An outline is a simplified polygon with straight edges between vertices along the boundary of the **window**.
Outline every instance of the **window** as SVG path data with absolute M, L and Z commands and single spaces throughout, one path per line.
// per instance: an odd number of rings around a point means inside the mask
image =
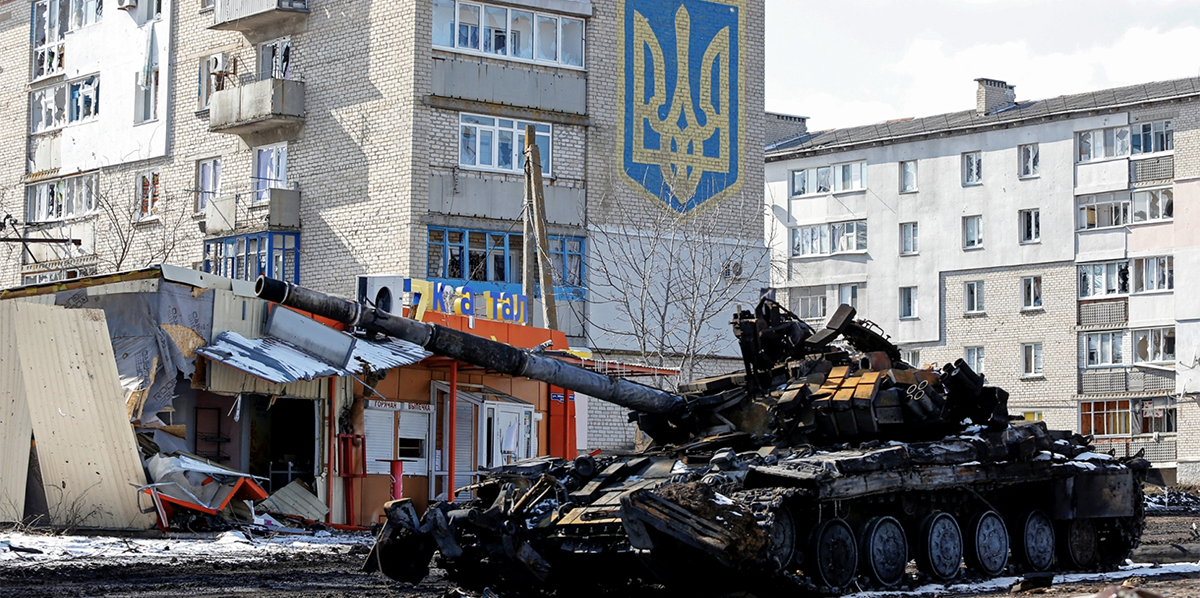
M 1043 347 L 1042 343 L 1025 343 L 1022 348 L 1023 376 L 1041 376 L 1043 373 Z
M 831 167 L 826 166 L 816 168 L 794 171 L 792 173 L 792 195 L 797 196 L 831 192 Z
M 582 68 L 584 61 L 585 27 L 581 19 L 491 5 L 447 0 L 433 0 L 432 42 L 434 46 L 463 52 Z
M 64 69 L 64 37 L 70 21 L 68 13 L 69 5 L 66 0 L 44 0 L 33 5 L 32 30 L 33 62 L 32 81 L 62 73 Z
M 1146 362 L 1173 362 L 1175 358 L 1175 327 L 1163 327 L 1133 331 L 1133 354 L 1135 363 Z
M 72 123 L 89 121 L 99 115 L 99 77 L 94 75 L 74 81 L 43 88 L 30 92 L 31 114 L 31 135 L 54 130 Z
M 200 0 L 200 11 L 208 10 L 213 8 L 215 4 L 215 0 Z
M 1171 120 L 1162 120 L 1132 125 L 1132 153 L 1136 154 L 1157 152 L 1173 150 L 1173 124 Z
M 964 287 L 964 311 L 967 313 L 980 313 L 984 312 L 984 285 L 983 281 L 974 281 L 965 283 Z
M 1078 200 L 1078 220 L 1077 225 L 1079 230 L 1127 225 L 1130 221 L 1130 196 L 1127 192 L 1080 196 Z
M 1090 333 L 1083 335 L 1085 346 L 1085 366 L 1100 366 L 1119 365 L 1123 363 L 1122 347 L 1123 333 L 1117 332 L 1104 332 L 1100 333 Z
M 160 191 L 160 184 L 159 173 L 155 172 L 148 172 L 138 176 L 137 181 L 136 194 L 138 205 L 139 215 L 139 219 L 147 219 L 156 215 L 159 209 Z
M 917 287 L 901 287 L 899 290 L 899 316 L 901 319 L 912 318 L 916 318 L 918 313 L 917 298 Z
M 1019 212 L 1020 240 L 1021 243 L 1034 243 L 1040 241 L 1040 210 L 1035 209 L 1023 210 Z
M 1021 278 L 1022 292 L 1022 309 L 1037 309 L 1042 307 L 1042 280 L 1041 276 L 1033 276 Z
M 839 304 L 844 304 L 849 305 L 857 310 L 858 308 L 858 298 L 861 285 L 856 283 L 857 284 L 843 284 L 839 286 Z
M 1129 266 L 1127 261 L 1079 265 L 1079 294 L 1081 298 L 1125 294 L 1129 293 Z
M 792 312 L 803 319 L 825 318 L 827 311 L 827 300 L 825 286 L 811 287 L 793 288 L 789 295 L 789 306 Z
M 259 79 L 289 79 L 291 58 L 290 53 L 290 38 L 282 38 L 264 43 L 259 48 Z
M 977 151 L 962 154 L 962 175 L 963 185 L 977 185 L 982 184 L 981 152 Z
M 93 212 L 97 208 L 98 182 L 98 175 L 94 172 L 88 174 L 32 184 L 26 188 L 26 222 L 42 222 L 64 220 L 84 216 Z
M 204 249 L 204 271 L 229 278 L 241 280 L 254 280 L 260 275 L 299 284 L 299 233 L 263 232 L 205 241 Z
M 158 115 L 159 69 L 154 67 L 145 81 L 140 81 L 146 75 L 139 73 L 138 77 L 139 81 L 135 89 L 135 123 L 139 123 L 157 120 Z
M 857 162 L 859 163 L 842 164 L 833 166 L 834 183 L 834 192 L 847 191 L 864 189 L 866 186 L 866 166 L 865 162 Z
M 1130 136 L 1128 128 L 1122 127 L 1118 128 L 1098 129 L 1077 133 L 1078 162 L 1085 162 L 1129 155 L 1130 151 Z
M 1134 433 L 1138 434 L 1177 433 L 1177 413 L 1176 400 L 1171 397 L 1159 397 L 1150 399 L 1141 399 L 1140 404 L 1140 417 L 1134 420 L 1141 425 Z
M 921 363 L 920 358 L 920 349 L 901 349 L 901 360 L 911 365 L 919 367 Z
M 862 220 L 846 222 L 803 226 L 792 229 L 792 257 L 861 251 L 867 251 L 867 222 Z
M 963 247 L 967 249 L 981 247 L 983 243 L 982 226 L 982 216 L 968 216 L 963 218 Z
M 511 172 L 523 172 L 524 164 L 525 130 L 528 125 L 535 126 L 536 140 L 544 176 L 551 175 L 552 134 L 551 125 L 471 114 L 460 114 L 459 164 L 465 166 Z
M 204 58 L 200 61 L 199 70 L 198 93 L 198 110 L 208 110 L 211 98 L 214 93 L 223 89 L 225 81 L 224 76 L 228 68 L 226 64 L 227 58 L 225 54 L 215 54 Z
M 1131 413 L 1129 400 L 1113 400 L 1111 401 L 1086 401 L 1080 403 L 1080 430 L 1083 435 L 1107 436 L 1126 435 L 1131 434 L 1130 425 Z
M 268 201 L 270 188 L 286 188 L 287 176 L 287 142 L 273 145 L 256 148 L 256 166 L 254 179 L 255 201 Z
M 912 255 L 919 253 L 919 230 L 917 222 L 901 223 L 901 255 Z
M 41 272 L 30 274 L 24 274 L 22 277 L 22 285 L 31 285 L 77 279 L 77 278 L 96 275 L 98 272 L 98 267 L 94 266 L 85 266 Z
M 456 229 L 431 226 L 428 231 L 428 253 L 426 274 L 428 278 L 516 284 L 522 283 L 523 235 L 496 231 Z M 585 240 L 581 237 L 550 235 L 549 247 L 556 285 L 558 294 L 565 289 L 573 296 L 578 296 L 585 284 Z
M 1022 413 L 1022 421 L 1043 421 L 1044 417 L 1043 412 L 1039 411 L 1026 411 Z
M 984 360 L 984 347 L 980 346 L 973 346 L 969 347 L 965 347 L 964 354 L 964 360 L 971 369 L 976 373 L 982 375 L 984 372 L 985 361 Z
M 1039 174 L 1039 145 L 1035 143 L 1033 144 L 1021 145 L 1018 147 L 1019 165 L 1019 174 L 1020 178 L 1035 177 Z
M 220 193 L 221 163 L 220 157 L 197 161 L 197 192 L 195 206 L 195 213 L 204 213 L 209 202 L 213 200 Z
M 1161 189 L 1133 192 L 1132 196 L 1133 210 L 1133 221 L 1137 222 L 1173 219 L 1173 190 L 1169 188 Z
M 899 163 L 900 165 L 900 193 L 917 191 L 917 161 L 903 161 Z
M 1174 289 L 1173 272 L 1173 256 L 1161 256 L 1159 257 L 1139 258 L 1133 260 L 1134 270 L 1134 292 L 1144 292 Z
M 98 76 L 92 76 L 69 83 L 69 121 L 73 123 L 92 119 L 99 114 L 99 87 Z

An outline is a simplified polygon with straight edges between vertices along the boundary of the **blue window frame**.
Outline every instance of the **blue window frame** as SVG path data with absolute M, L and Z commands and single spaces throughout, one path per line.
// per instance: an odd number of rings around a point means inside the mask
M 428 229 L 427 279 L 457 285 L 468 283 L 479 291 L 494 290 L 515 293 L 519 292 L 522 282 L 523 234 L 512 232 L 432 227 Z M 547 238 L 556 281 L 555 298 L 567 300 L 583 300 L 585 293 L 585 266 L 584 261 L 585 241 L 583 237 L 552 235 Z
M 261 232 L 209 240 L 205 242 L 203 271 L 234 279 L 253 280 L 262 275 L 294 283 L 299 283 L 299 261 L 300 235 L 294 232 Z

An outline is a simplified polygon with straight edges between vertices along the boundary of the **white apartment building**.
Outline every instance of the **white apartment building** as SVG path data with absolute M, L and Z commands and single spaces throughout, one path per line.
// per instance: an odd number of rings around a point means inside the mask
M 1200 79 L 1182 79 L 1034 101 L 1015 101 L 1014 85 L 978 78 L 977 107 L 959 112 L 818 132 L 807 131 L 767 146 L 766 183 L 775 285 L 780 299 L 801 317 L 821 322 L 841 302 L 857 306 L 860 316 L 879 324 L 916 364 L 942 364 L 961 358 L 1010 393 L 1010 411 L 1094 436 L 1101 447 L 1124 457 L 1141 451 L 1170 477 L 1177 472 L 1180 482 L 1200 480 L 1200 381 L 1194 372 L 1200 341 L 1200 299 L 1182 291 L 1200 272 L 1196 215 L 1188 201 L 1200 180 Z

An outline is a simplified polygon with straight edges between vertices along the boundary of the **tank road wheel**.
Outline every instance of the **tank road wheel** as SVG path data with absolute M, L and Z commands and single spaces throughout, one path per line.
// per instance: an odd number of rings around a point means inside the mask
M 876 585 L 883 588 L 890 588 L 902 581 L 908 560 L 907 540 L 903 528 L 895 518 L 888 516 L 869 519 L 860 532 L 861 571 Z
M 774 512 L 774 521 L 769 531 L 769 538 L 771 542 L 769 553 L 781 569 L 788 569 L 796 557 L 796 530 L 793 518 L 787 508 L 781 508 Z
M 1095 564 L 1099 556 L 1099 538 L 1095 523 L 1092 519 L 1075 519 L 1065 523 L 1062 528 L 1063 536 L 1060 548 L 1060 555 L 1066 565 L 1073 569 L 1089 569 Z
M 921 525 L 917 555 L 918 568 L 938 581 L 947 581 L 958 575 L 963 554 L 963 544 L 961 531 L 955 518 L 947 512 L 935 512 L 925 517 Z
M 971 568 L 990 577 L 998 576 L 1003 572 L 1007 564 L 1009 552 L 1009 536 L 1003 519 L 994 511 L 989 510 L 974 516 L 968 528 L 967 535 L 966 558 Z
M 1034 510 L 1021 515 L 1015 527 L 1019 534 L 1017 543 L 1014 547 L 1014 555 L 1032 570 L 1037 571 L 1044 571 L 1050 568 L 1054 561 L 1055 543 L 1055 537 L 1054 528 L 1051 520 L 1042 510 Z
M 857 566 L 857 548 L 853 532 L 844 519 L 834 518 L 819 524 L 813 532 L 808 571 L 817 585 L 834 590 L 844 588 L 853 581 Z

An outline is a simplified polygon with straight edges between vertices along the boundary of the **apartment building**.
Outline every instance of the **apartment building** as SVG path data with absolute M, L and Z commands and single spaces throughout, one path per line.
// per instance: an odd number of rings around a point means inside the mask
M 1010 393 L 1010 412 L 1095 436 L 1099 447 L 1123 457 L 1141 451 L 1168 475 L 1192 483 L 1200 478 L 1200 409 L 1196 401 L 1199 298 L 1182 291 L 1199 272 L 1196 213 L 1189 201 L 1200 184 L 1200 79 L 1191 78 L 1029 101 L 1016 101 L 1014 85 L 991 79 L 977 79 L 977 105 L 971 110 L 827 131 L 804 131 L 766 147 L 766 174 L 775 286 L 781 299 L 801 317 L 821 322 L 838 303 L 849 303 L 890 334 L 910 362 L 937 365 L 961 358 Z
M 524 128 L 534 126 L 544 172 L 547 228 L 560 325 L 573 345 L 625 360 L 644 357 L 631 313 L 651 306 L 626 299 L 647 286 L 675 312 L 697 308 L 674 297 L 683 286 L 749 304 L 766 281 L 766 252 L 758 219 L 745 216 L 762 209 L 760 164 L 763 141 L 763 4 L 761 0 L 498 0 L 491 2 L 424 0 L 389 2 L 312 0 L 0 0 L 0 194 L 6 236 L 42 241 L 0 244 L 0 285 L 39 284 L 167 262 L 246 281 L 262 274 L 373 302 L 408 296 L 404 281 L 422 280 L 493 296 L 521 293 Z M 658 226 L 705 222 L 711 233 L 695 244 L 711 254 L 700 278 L 673 279 L 660 263 L 680 254 L 679 241 Z M 631 446 L 633 429 L 619 408 L 590 404 L 591 438 L 613 438 L 611 445 Z M 726 312 L 698 331 L 711 358 L 734 357 Z M 651 267 L 632 272 L 623 266 L 635 255 Z M 528 312 L 542 324 L 535 297 Z

